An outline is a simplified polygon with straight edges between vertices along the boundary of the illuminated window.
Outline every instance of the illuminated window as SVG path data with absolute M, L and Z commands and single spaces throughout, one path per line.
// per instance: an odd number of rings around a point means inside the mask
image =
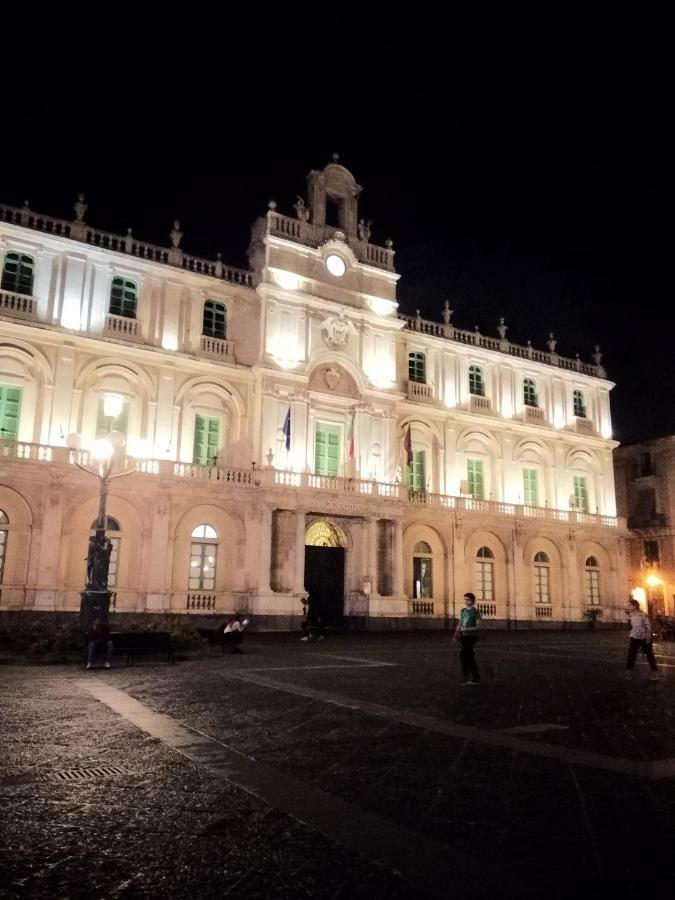
M 425 451 L 414 451 L 412 465 L 407 468 L 408 488 L 414 491 L 426 491 L 426 455 Z
M 18 433 L 21 407 L 22 393 L 22 388 L 0 384 L 0 440 L 16 441 L 18 438 Z
M 225 305 L 211 300 L 207 300 L 204 305 L 203 312 L 203 320 L 202 335 L 222 339 L 226 339 L 227 319 L 227 311 Z
M 482 460 L 469 459 L 467 462 L 468 490 L 474 500 L 483 500 L 485 495 L 484 488 L 484 472 Z
M 530 378 L 525 378 L 523 384 L 523 400 L 525 406 L 538 407 L 538 402 L 536 384 L 534 380 Z
M 122 399 L 121 407 L 119 413 L 116 415 L 105 414 L 110 412 L 109 403 L 105 397 L 99 399 L 98 406 L 96 429 L 95 435 L 96 439 L 107 437 L 110 432 L 115 431 L 127 434 L 129 406 L 128 401 Z
M 546 604 L 550 604 L 550 563 L 549 558 L 546 553 L 540 551 L 535 554 L 534 561 L 534 598 L 536 603 Z
M 595 557 L 591 556 L 586 559 L 585 566 L 585 596 L 586 602 L 590 605 L 599 605 L 601 601 L 600 586 L 600 570 L 598 562 Z
M 415 546 L 413 552 L 413 598 L 418 599 L 429 599 L 433 597 L 432 564 L 432 551 L 430 545 L 424 541 L 420 541 Z
M 200 590 L 211 591 L 215 590 L 216 581 L 217 543 L 218 536 L 216 530 L 208 524 L 201 524 L 192 530 L 192 536 L 189 576 L 188 586 L 190 590 Z
M 305 536 L 305 546 L 330 547 L 338 548 L 346 546 L 346 539 L 344 535 L 337 526 L 331 523 L 323 521 L 313 522 L 307 529 Z
M 573 411 L 575 417 L 584 418 L 586 417 L 586 412 L 583 392 L 580 390 L 573 390 Z
M 573 476 L 573 497 L 574 509 L 584 512 L 589 512 L 589 500 L 588 495 L 587 480 L 585 476 Z
M 341 432 L 339 426 L 322 423 L 317 423 L 315 433 L 315 474 L 334 477 L 339 475 Z
M 494 556 L 490 548 L 483 546 L 478 551 L 475 566 L 475 592 L 478 601 L 494 601 Z
M 0 584 L 3 584 L 4 572 L 4 568 L 7 549 L 9 520 L 6 514 L 3 510 L 0 510 Z
M 536 469 L 526 468 L 523 471 L 523 493 L 525 506 L 535 507 L 539 505 L 538 488 L 538 473 Z
M 411 352 L 408 356 L 408 375 L 409 381 L 426 384 L 426 358 L 424 353 L 418 352 Z
M 10 251 L 5 254 L 1 284 L 1 289 L 15 293 L 27 295 L 31 295 L 33 291 L 35 263 L 31 256 L 18 252 Z
M 138 286 L 136 282 L 132 280 L 120 277 L 116 277 L 112 280 L 109 309 L 110 314 L 131 318 L 135 318 L 137 305 L 138 291 Z
M 195 423 L 193 453 L 193 463 L 201 465 L 214 465 L 217 461 L 220 448 L 220 422 L 218 418 L 195 415 Z
M 118 521 L 112 517 L 106 517 L 106 522 L 105 527 L 106 535 L 112 543 L 112 548 L 109 565 L 108 576 L 108 587 L 114 590 L 119 586 L 118 581 L 121 540 L 121 529 Z M 90 536 L 95 535 L 97 523 L 96 519 L 91 525 Z
M 478 396 L 485 396 L 485 384 L 483 370 L 478 366 L 472 364 L 469 368 L 469 391 L 471 395 Z

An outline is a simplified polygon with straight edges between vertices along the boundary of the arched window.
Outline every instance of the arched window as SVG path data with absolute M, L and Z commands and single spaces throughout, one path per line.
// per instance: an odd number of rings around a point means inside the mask
M 203 312 L 203 320 L 202 335 L 222 339 L 226 339 L 227 321 L 227 310 L 225 305 L 211 300 L 207 300 L 204 305 Z
M 191 534 L 192 539 L 189 575 L 189 589 L 211 591 L 215 590 L 216 581 L 217 545 L 218 534 L 214 528 L 207 524 L 200 524 L 194 528 Z
M 476 600 L 494 602 L 494 555 L 490 548 L 483 546 L 478 551 L 475 565 L 476 585 Z
M 0 510 L 0 584 L 2 584 L 4 576 L 4 567 L 7 549 L 8 533 L 9 520 L 6 514 L 3 510 Z
M 538 403 L 536 383 L 533 378 L 525 378 L 523 384 L 523 399 L 524 405 L 532 407 L 537 407 Z
M 33 258 L 29 255 L 13 251 L 8 251 L 5 256 L 1 284 L 1 289 L 20 294 L 31 295 L 33 291 L 35 263 Z
M 601 601 L 600 582 L 600 569 L 597 557 L 591 556 L 586 559 L 585 566 L 585 598 L 588 605 L 595 606 L 600 605 Z
M 544 552 L 540 551 L 535 554 L 534 559 L 534 595 L 535 603 L 546 604 L 551 604 L 550 593 L 550 563 L 548 555 Z
M 575 417 L 586 418 L 586 412 L 584 396 L 583 392 L 580 390 L 573 390 L 573 412 Z
M 484 374 L 482 368 L 472 364 L 469 368 L 469 391 L 471 395 L 478 396 L 485 396 L 485 387 Z
M 115 315 L 130 318 L 135 318 L 136 314 L 138 293 L 138 286 L 136 282 L 130 279 L 119 277 L 114 277 L 112 281 L 110 296 L 109 313 Z
M 420 541 L 414 546 L 413 553 L 413 598 L 418 599 L 431 599 L 433 595 L 432 566 L 432 551 L 430 545 L 424 541 Z
M 108 587 L 114 590 L 119 586 L 118 581 L 121 535 L 120 535 L 121 529 L 118 520 L 112 517 L 107 516 L 105 526 L 106 536 L 110 539 L 112 546 L 108 574 Z M 93 521 L 91 526 L 90 535 L 94 536 L 97 526 L 97 520 Z
M 424 353 L 420 352 L 411 352 L 408 356 L 408 377 L 409 381 L 426 384 L 426 358 Z

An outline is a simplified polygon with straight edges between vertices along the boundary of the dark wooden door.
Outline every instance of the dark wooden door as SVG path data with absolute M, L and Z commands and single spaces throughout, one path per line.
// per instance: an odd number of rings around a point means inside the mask
M 305 546 L 305 587 L 313 599 L 316 610 L 326 626 L 339 626 L 343 625 L 344 607 L 344 580 L 345 552 L 343 548 Z

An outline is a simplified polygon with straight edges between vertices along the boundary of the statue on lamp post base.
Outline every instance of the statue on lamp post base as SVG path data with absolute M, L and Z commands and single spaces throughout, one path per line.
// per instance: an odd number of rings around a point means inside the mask
M 80 594 L 81 599 L 80 612 L 80 625 L 83 632 L 87 634 L 95 618 L 104 622 L 108 621 L 111 593 L 108 589 L 108 575 L 112 546 L 112 542 L 106 537 L 104 529 L 97 528 L 95 535 L 90 537 L 87 557 L 86 582 L 85 588 Z

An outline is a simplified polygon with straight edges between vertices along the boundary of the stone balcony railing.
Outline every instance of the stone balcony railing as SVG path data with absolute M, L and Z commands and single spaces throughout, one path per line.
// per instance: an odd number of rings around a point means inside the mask
M 125 338 L 136 339 L 140 338 L 141 334 L 138 320 L 129 317 L 116 315 L 108 313 L 105 318 L 104 334 Z
M 526 359 L 600 378 L 606 378 L 606 372 L 600 363 L 601 355 L 597 347 L 594 357 L 596 364 L 583 363 L 578 356 L 574 359 L 559 356 L 553 348 L 547 352 L 535 349 L 530 344 L 523 346 L 511 342 L 504 337 L 492 337 L 483 334 L 476 328 L 473 332 L 457 328 L 450 321 L 451 310 L 446 307 L 444 314 L 445 321 L 441 323 L 424 319 L 418 314 L 414 316 L 400 315 L 407 329 L 434 337 L 454 341 L 462 344 L 507 354 L 519 358 Z M 556 343 L 551 337 L 550 346 L 554 348 Z M 501 326 L 503 330 L 505 335 L 507 327 Z
M 20 294 L 4 290 L 0 290 L 0 313 L 4 313 L 29 318 L 35 318 L 36 314 L 36 299 L 30 295 Z
M 429 402 L 433 402 L 434 398 L 433 390 L 433 386 L 428 384 L 411 381 L 407 381 L 407 400 Z
M 575 417 L 574 423 L 576 432 L 582 434 L 591 435 L 595 434 L 595 429 L 593 421 L 584 417 Z
M 234 361 L 234 342 L 219 338 L 206 335 L 201 335 L 201 349 L 204 354 L 219 359 Z
M 491 403 L 489 398 L 481 396 L 471 395 L 470 400 L 470 410 L 473 412 L 489 412 L 491 409 Z
M 553 613 L 552 606 L 548 604 L 535 604 L 534 608 L 535 614 L 535 619 L 540 620 L 549 620 L 553 618 Z
M 403 484 L 353 478 L 325 476 L 266 467 L 253 469 L 239 469 L 218 464 L 210 466 L 155 459 L 141 459 L 129 456 L 120 462 L 122 471 L 135 471 L 138 475 L 215 483 L 231 487 L 279 491 L 289 488 L 354 499 L 362 498 L 432 509 L 508 518 L 526 521 L 534 519 L 552 522 L 626 529 L 625 519 L 573 510 L 526 506 L 501 501 L 481 500 L 466 497 L 410 490 Z M 64 447 L 0 440 L 0 460 L 14 460 L 23 463 L 62 465 L 94 465 L 87 450 L 74 451 Z
M 270 210 L 267 215 L 267 228 L 269 234 L 308 246 L 317 247 L 322 243 L 334 237 L 336 232 L 344 234 L 340 228 L 326 225 L 319 226 L 283 215 L 275 210 Z M 394 249 L 376 246 L 351 235 L 345 235 L 345 241 L 358 259 L 362 263 L 394 272 Z
M 413 616 L 433 616 L 435 611 L 434 608 L 434 604 L 433 600 L 428 600 L 414 599 L 410 601 L 410 614 Z
M 525 421 L 529 423 L 540 424 L 545 424 L 546 420 L 545 412 L 543 408 L 528 405 L 524 407 L 525 415 Z

